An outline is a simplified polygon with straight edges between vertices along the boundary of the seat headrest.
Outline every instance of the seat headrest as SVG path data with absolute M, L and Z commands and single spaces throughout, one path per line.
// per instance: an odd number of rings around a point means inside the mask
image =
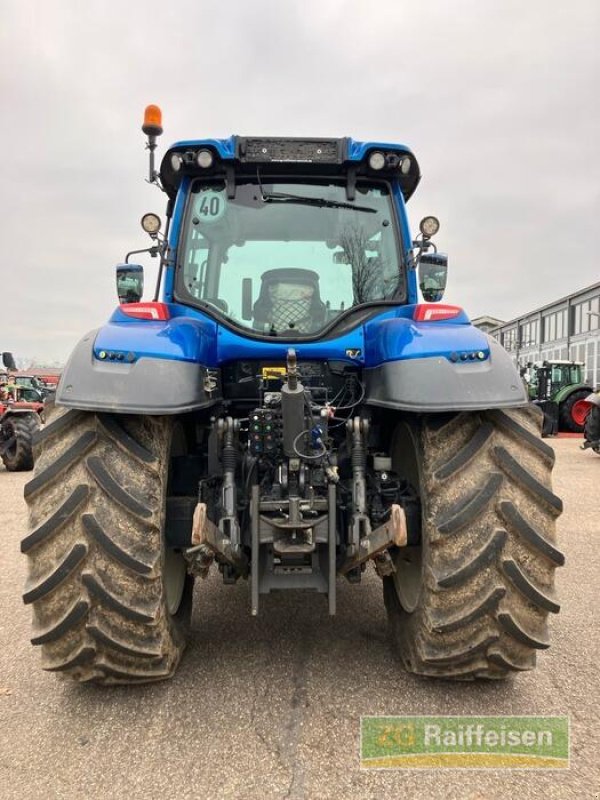
M 262 274 L 261 278 L 263 285 L 273 283 L 306 283 L 314 286 L 318 286 L 319 280 L 319 274 L 311 270 L 300 268 L 292 268 L 278 268 L 269 270 Z

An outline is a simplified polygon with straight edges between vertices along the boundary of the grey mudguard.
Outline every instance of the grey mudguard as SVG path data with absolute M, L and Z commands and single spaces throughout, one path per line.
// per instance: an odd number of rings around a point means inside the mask
M 588 403 L 589 401 L 589 403 L 600 407 L 600 394 L 596 393 L 591 394 L 585 398 Z
M 471 361 L 454 363 L 442 356 L 392 361 L 375 368 L 365 370 L 366 388 L 366 404 L 416 412 L 437 412 L 525 406 L 528 401 L 524 385 L 509 355 L 497 341 L 489 337 L 490 357 L 484 361 Z
M 76 347 L 67 363 L 56 392 L 56 404 L 72 408 L 94 411 L 156 415 L 178 414 L 209 407 L 220 400 L 220 387 L 216 386 L 212 392 L 206 392 L 208 370 L 200 365 L 189 362 L 147 357 L 141 358 L 133 363 L 99 361 L 94 357 L 93 348 L 97 329 L 85 336 Z

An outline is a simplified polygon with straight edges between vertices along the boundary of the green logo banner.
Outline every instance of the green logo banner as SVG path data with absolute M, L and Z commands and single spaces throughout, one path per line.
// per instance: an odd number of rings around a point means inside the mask
M 361 717 L 361 739 L 360 746 L 361 768 L 368 769 L 395 768 L 407 768 L 542 769 L 569 768 L 569 722 L 566 716 L 497 717 L 487 716 L 430 716 L 374 717 Z

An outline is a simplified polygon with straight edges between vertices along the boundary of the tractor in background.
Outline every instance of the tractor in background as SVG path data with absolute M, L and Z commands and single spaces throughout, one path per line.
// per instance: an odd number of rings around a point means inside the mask
M 25 402 L 20 400 L 18 396 L 19 388 L 11 383 L 11 377 L 6 373 L 5 382 L 0 382 L 0 457 L 7 471 L 25 471 L 33 469 L 34 464 L 33 445 L 33 436 L 40 426 L 40 417 L 43 413 L 44 404 L 39 402 Z M 2 359 L 4 367 L 8 370 L 15 370 L 16 366 L 12 354 L 8 352 L 2 352 Z
M 21 393 L 21 398 L 30 402 L 44 402 L 48 396 L 54 393 L 55 387 L 49 388 L 45 382 L 36 376 L 19 373 L 13 376 L 13 383 L 18 386 Z
M 529 364 L 520 371 L 528 386 L 529 398 L 544 411 L 544 423 L 543 436 L 554 435 L 560 431 L 582 433 L 589 407 L 586 401 L 593 389 L 590 385 L 586 384 L 583 377 L 584 362 L 555 360 L 557 361 L 545 361 L 541 364 Z

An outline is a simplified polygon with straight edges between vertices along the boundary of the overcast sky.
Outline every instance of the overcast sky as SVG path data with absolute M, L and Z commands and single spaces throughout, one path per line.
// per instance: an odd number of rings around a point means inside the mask
M 428 212 L 441 218 L 438 246 L 450 254 L 448 301 L 460 303 L 473 317 L 485 313 L 507 319 L 600 279 L 597 234 L 600 216 L 600 2 L 596 0 L 427 0 L 269 0 L 189 1 L 0 0 L 0 86 L 2 105 L 1 145 L 2 323 L 0 349 L 43 359 L 65 359 L 80 336 L 106 319 L 116 303 L 114 268 L 128 250 L 147 245 L 138 220 L 145 211 L 164 213 L 164 195 L 144 182 L 148 164 L 140 127 L 144 107 L 151 102 L 162 106 L 164 130 L 159 155 L 174 140 L 231 135 L 347 136 L 409 144 L 420 162 L 423 179 L 409 206 L 412 227 Z M 151 295 L 155 264 L 148 258 L 146 299 Z

